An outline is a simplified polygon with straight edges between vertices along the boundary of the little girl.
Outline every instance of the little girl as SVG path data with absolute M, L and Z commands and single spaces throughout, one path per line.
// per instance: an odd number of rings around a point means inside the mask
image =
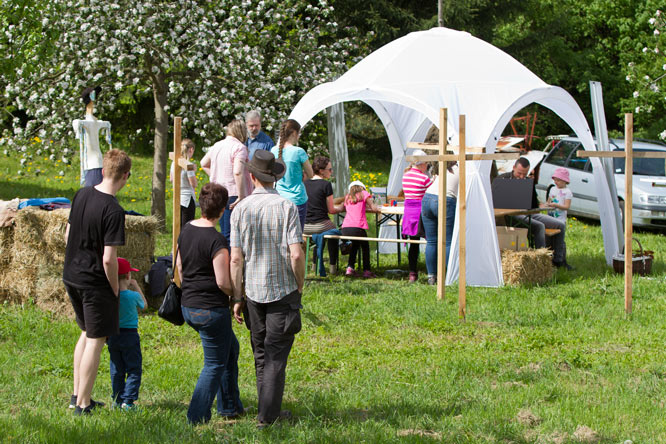
M 368 225 L 366 217 L 366 210 L 373 212 L 380 212 L 381 210 L 378 206 L 374 204 L 371 194 L 367 192 L 363 183 L 359 181 L 353 181 L 349 186 L 347 194 L 343 203 L 335 208 L 341 211 L 347 211 L 341 228 L 342 236 L 367 237 L 367 233 Z M 370 269 L 370 258 L 369 243 L 366 241 L 352 241 L 352 245 L 347 268 L 345 275 L 351 277 L 356 275 L 355 268 L 356 256 L 360 245 L 362 251 L 364 278 L 373 278 L 377 276 Z
M 573 195 L 571 190 L 567 188 L 567 184 L 570 183 L 569 173 L 567 169 L 563 168 L 557 168 L 553 174 L 552 178 L 556 186 L 550 193 L 547 205 L 553 209 L 548 212 L 549 215 L 565 223 L 566 227 L 567 217 L 567 211 L 570 207 Z

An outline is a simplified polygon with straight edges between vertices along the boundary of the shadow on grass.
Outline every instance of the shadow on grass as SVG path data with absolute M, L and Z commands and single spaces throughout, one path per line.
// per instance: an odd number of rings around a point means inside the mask
M 0 200 L 10 200 L 17 197 L 24 198 L 51 197 L 65 197 L 71 200 L 77 190 L 78 189 L 67 187 L 63 185 L 60 187 L 50 187 L 38 184 L 27 182 L 14 182 L 0 181 Z

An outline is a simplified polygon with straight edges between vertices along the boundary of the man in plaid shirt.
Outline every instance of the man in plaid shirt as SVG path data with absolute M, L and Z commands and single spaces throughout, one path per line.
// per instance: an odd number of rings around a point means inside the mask
M 246 163 L 255 187 L 254 192 L 237 204 L 231 217 L 231 273 L 234 301 L 242 300 L 243 291 L 243 275 L 247 307 L 247 315 L 255 361 L 258 397 L 258 427 L 263 428 L 282 418 L 291 416 L 290 411 L 280 411 L 284 389 L 286 364 L 295 336 L 301 329 L 300 311 L 305 271 L 304 253 L 301 247 L 302 237 L 297 207 L 290 201 L 280 196 L 274 188 L 274 184 L 284 173 L 285 167 L 270 151 L 258 150 L 250 162 Z M 240 304 L 234 307 L 234 317 L 240 324 L 243 320 Z

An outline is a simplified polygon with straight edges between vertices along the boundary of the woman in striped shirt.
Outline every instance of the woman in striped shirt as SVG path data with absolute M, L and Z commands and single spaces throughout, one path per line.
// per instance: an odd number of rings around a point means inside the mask
M 427 162 L 413 162 L 405 171 L 402 180 L 404 194 L 405 198 L 404 207 L 404 214 L 402 222 L 402 232 L 403 238 L 408 238 L 414 240 L 420 239 L 419 232 L 419 219 L 421 212 L 421 203 L 426 190 L 432 183 L 434 179 L 426 174 L 427 166 Z M 420 244 L 412 243 L 409 247 L 408 253 L 409 269 L 409 282 L 416 282 L 418 278 L 417 267 Z M 415 150 L 413 155 L 418 156 L 427 155 L 421 150 Z

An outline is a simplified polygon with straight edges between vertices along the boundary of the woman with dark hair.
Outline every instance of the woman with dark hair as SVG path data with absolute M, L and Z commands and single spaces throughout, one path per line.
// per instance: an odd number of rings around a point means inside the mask
M 304 182 L 308 199 L 306 221 L 304 226 L 303 233 L 312 235 L 324 233 L 331 230 L 335 230 L 336 226 L 330 219 L 328 215 L 338 213 L 333 201 L 333 191 L 330 179 L 332 175 L 332 165 L 328 157 L 319 156 L 315 158 L 312 166 L 314 174 L 313 178 Z M 328 244 L 329 260 L 330 261 L 329 270 L 330 274 L 335 274 L 337 270 L 338 248 L 337 242 L 331 240 Z M 314 262 L 317 263 L 317 255 L 313 255 Z M 323 238 L 321 242 L 326 242 Z M 318 248 L 317 251 L 322 250 Z
M 238 390 L 238 364 L 239 344 L 231 327 L 230 298 L 232 294 L 230 271 L 230 257 L 226 239 L 215 227 L 225 209 L 228 199 L 228 192 L 223 186 L 210 182 L 202 188 L 199 199 L 202 217 L 192 221 L 183 227 L 179 237 L 176 262 L 182 282 L 182 310 L 185 321 L 200 334 L 204 355 L 204 365 L 196 385 L 187 413 L 188 421 L 194 424 L 210 421 L 212 401 L 217 397 L 217 413 L 225 417 L 236 417 L 244 412 Z M 234 306 L 242 301 L 232 301 Z
M 305 178 L 309 179 L 313 177 L 313 171 L 306 151 L 296 145 L 299 139 L 301 126 L 296 120 L 288 119 L 281 124 L 279 136 L 279 145 L 270 149 L 275 157 L 285 165 L 286 169 L 285 175 L 276 184 L 276 189 L 280 195 L 293 202 L 297 206 L 302 230 L 303 230 L 306 218 L 308 196 L 303 182 Z

